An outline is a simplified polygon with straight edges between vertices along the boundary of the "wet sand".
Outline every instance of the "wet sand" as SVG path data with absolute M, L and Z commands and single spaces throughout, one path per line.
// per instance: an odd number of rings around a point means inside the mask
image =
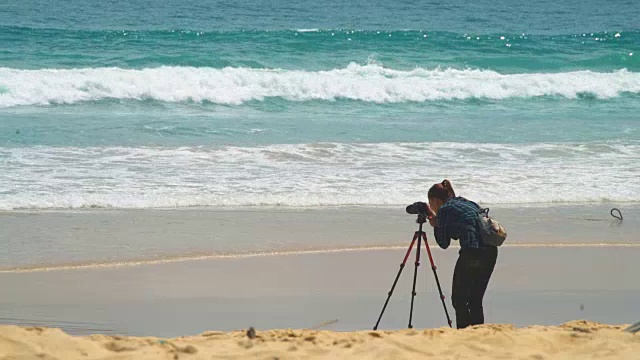
M 405 247 L 416 229 L 415 217 L 405 213 L 404 207 L 374 208 L 353 207 L 308 209 L 280 208 L 249 208 L 232 209 L 100 210 L 0 212 L 0 249 L 0 269 L 52 267 L 83 264 L 167 261 L 210 256 L 338 249 L 380 247 Z M 622 222 L 610 217 L 609 210 L 614 205 L 534 207 L 491 207 L 491 214 L 506 225 L 509 235 L 508 245 L 550 244 L 555 245 L 594 244 L 640 244 L 640 206 L 628 204 L 620 207 L 626 219 Z
M 74 334 L 105 333 L 168 337 L 197 334 L 204 331 L 244 329 L 253 326 L 258 329 L 311 328 L 329 321 L 338 320 L 323 329 L 346 331 L 372 329 L 406 251 L 398 250 L 368 250 L 199 260 L 111 268 L 75 269 L 0 274 L 0 284 L 4 295 L 0 299 L 0 323 L 59 327 Z M 632 323 L 638 320 L 637 305 L 640 301 L 640 283 L 636 280 L 640 269 L 640 247 L 630 246 L 576 247 L 501 247 L 496 269 L 485 299 L 486 322 L 513 324 L 517 326 L 559 324 L 578 318 L 612 324 Z M 416 304 L 413 323 L 416 328 L 432 328 L 447 325 L 431 271 L 424 257 L 418 273 Z M 407 328 L 413 267 L 411 260 L 401 277 L 380 325 L 381 330 Z M 433 253 L 445 295 L 449 298 L 452 273 L 458 249 L 439 250 L 434 248 Z M 447 298 L 449 313 L 454 314 Z

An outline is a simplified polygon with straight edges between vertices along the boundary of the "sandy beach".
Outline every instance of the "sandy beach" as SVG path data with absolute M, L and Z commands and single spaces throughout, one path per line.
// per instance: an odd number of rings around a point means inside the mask
M 623 331 L 640 317 L 640 0 L 598 1 L 514 0 L 387 1 L 383 0 L 272 1 L 20 0 L 0 4 L 0 360 L 47 359 L 420 359 L 640 359 L 640 334 Z M 492 242 L 469 234 L 478 223 L 479 209 L 507 228 L 507 241 L 497 249 L 477 249 Z M 437 215 L 429 221 L 405 211 L 417 202 L 430 202 Z M 450 196 L 473 200 L 479 208 L 468 206 Z M 469 323 L 482 325 L 457 331 Z
M 10 248 L 0 272 L 0 359 L 28 358 L 169 358 L 400 358 L 431 357 L 439 359 L 492 358 L 560 359 L 589 358 L 633 359 L 640 349 L 639 336 L 621 332 L 622 324 L 638 322 L 640 247 L 635 241 L 636 227 L 635 210 L 625 212 L 631 220 L 621 225 L 602 216 L 602 209 L 543 212 L 527 208 L 495 211 L 511 225 L 510 243 L 502 247 L 484 303 L 487 326 L 461 331 L 444 328 L 446 321 L 430 269 L 424 259 L 419 269 L 412 330 L 407 330 L 413 265 L 402 275 L 377 332 L 371 332 L 416 225 L 408 217 L 385 209 L 326 211 L 277 211 L 249 214 L 243 211 L 73 212 L 24 213 L 3 217 L 9 231 L 2 233 Z M 443 250 L 431 245 L 445 295 L 449 296 L 457 248 Z M 212 252 L 218 238 L 233 236 L 238 240 L 228 254 Z M 25 237 L 31 239 L 34 248 L 15 251 Z M 60 261 L 38 265 L 38 255 Z M 246 338 L 248 327 L 256 328 L 257 339 Z M 189 256 L 164 257 L 173 250 Z M 212 234 L 210 246 L 202 239 L 205 233 Z M 273 248 L 274 252 L 259 252 L 263 246 Z M 239 228 L 248 214 L 252 221 Z
M 229 331 L 253 327 L 261 329 L 312 328 L 329 321 L 339 320 L 321 329 L 339 331 L 354 331 L 372 329 L 406 250 L 400 249 L 381 249 L 221 258 L 126 266 L 1 273 L 0 323 L 13 325 L 57 327 L 75 335 L 102 334 L 170 337 L 194 335 L 211 330 Z M 627 246 L 521 247 L 503 247 L 484 302 L 487 323 L 511 324 L 520 327 L 532 325 L 557 325 L 578 319 L 610 324 L 623 324 L 637 322 L 637 305 L 640 301 L 640 286 L 638 282 L 640 247 Z M 434 328 L 445 326 L 446 322 L 431 270 L 423 262 L 418 273 L 413 324 L 417 328 Z M 408 319 L 413 270 L 411 266 L 402 274 L 380 325 L 383 330 L 406 329 Z M 456 249 L 432 249 L 445 296 L 450 296 L 451 277 L 457 254 Z
M 614 326 L 582 321 L 575 321 L 552 327 L 532 327 L 517 329 L 510 325 L 487 325 L 461 330 L 454 330 L 446 328 L 423 330 L 338 332 L 306 330 L 272 330 L 256 333 L 254 338 L 249 338 L 244 331 L 226 332 L 209 331 L 195 336 L 166 339 L 151 337 L 135 337 L 94 335 L 83 337 L 72 337 L 58 329 L 0 326 L 0 359 L 204 359 L 219 358 L 232 359 L 249 358 L 266 359 L 337 358 L 360 359 L 411 359 L 416 358 L 457 359 L 636 359 L 640 351 L 640 336 L 622 331 L 622 326 Z

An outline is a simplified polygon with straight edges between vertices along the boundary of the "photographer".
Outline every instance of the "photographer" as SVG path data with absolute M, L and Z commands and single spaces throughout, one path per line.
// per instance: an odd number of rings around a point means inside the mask
M 456 197 L 451 184 L 447 179 L 440 183 L 433 185 L 428 192 L 429 208 L 429 223 L 433 226 L 435 239 L 439 246 L 444 249 L 448 248 L 452 239 L 459 240 L 461 248 L 454 272 L 452 287 L 452 301 L 456 314 L 457 329 L 465 328 L 470 325 L 484 324 L 484 318 L 482 301 L 497 259 L 497 247 L 483 244 L 481 239 L 478 212 L 480 208 L 477 204 L 462 197 Z

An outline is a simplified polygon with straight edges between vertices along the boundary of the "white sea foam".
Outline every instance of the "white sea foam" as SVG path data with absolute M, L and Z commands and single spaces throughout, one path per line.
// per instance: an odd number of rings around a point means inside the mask
M 429 184 L 446 178 L 451 179 L 461 194 L 487 204 L 551 204 L 559 202 L 640 202 L 640 178 L 636 169 L 640 161 L 640 144 L 544 144 L 398 143 L 360 144 L 321 143 L 238 147 L 128 148 L 124 147 L 86 148 L 37 147 L 33 148 L 0 148 L 0 210 L 21 209 L 80 208 L 92 207 L 145 208 L 203 206 L 295 206 L 310 207 L 328 205 L 393 205 L 410 203 L 424 197 Z
M 107 99 L 151 99 L 167 102 L 207 101 L 218 104 L 241 104 L 248 101 L 278 98 L 295 101 L 346 99 L 377 103 L 418 102 L 478 98 L 497 99 L 557 96 L 573 99 L 583 94 L 603 99 L 619 96 L 623 93 L 640 93 L 640 73 L 630 72 L 624 69 L 605 73 L 586 71 L 550 73 L 504 74 L 487 70 L 426 69 L 420 68 L 409 71 L 388 69 L 377 64 L 361 65 L 351 63 L 345 68 L 326 71 L 305 71 L 276 69 L 164 67 L 137 70 L 116 68 L 57 69 L 25 70 L 0 68 L 0 98 L 0 107 L 26 105 L 69 104 Z

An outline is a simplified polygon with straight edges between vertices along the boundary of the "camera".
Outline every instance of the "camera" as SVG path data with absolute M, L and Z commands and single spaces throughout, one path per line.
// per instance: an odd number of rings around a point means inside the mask
M 407 206 L 405 211 L 409 214 L 420 215 L 425 217 L 429 217 L 428 206 L 426 203 L 422 202 L 414 202 L 414 203 Z

